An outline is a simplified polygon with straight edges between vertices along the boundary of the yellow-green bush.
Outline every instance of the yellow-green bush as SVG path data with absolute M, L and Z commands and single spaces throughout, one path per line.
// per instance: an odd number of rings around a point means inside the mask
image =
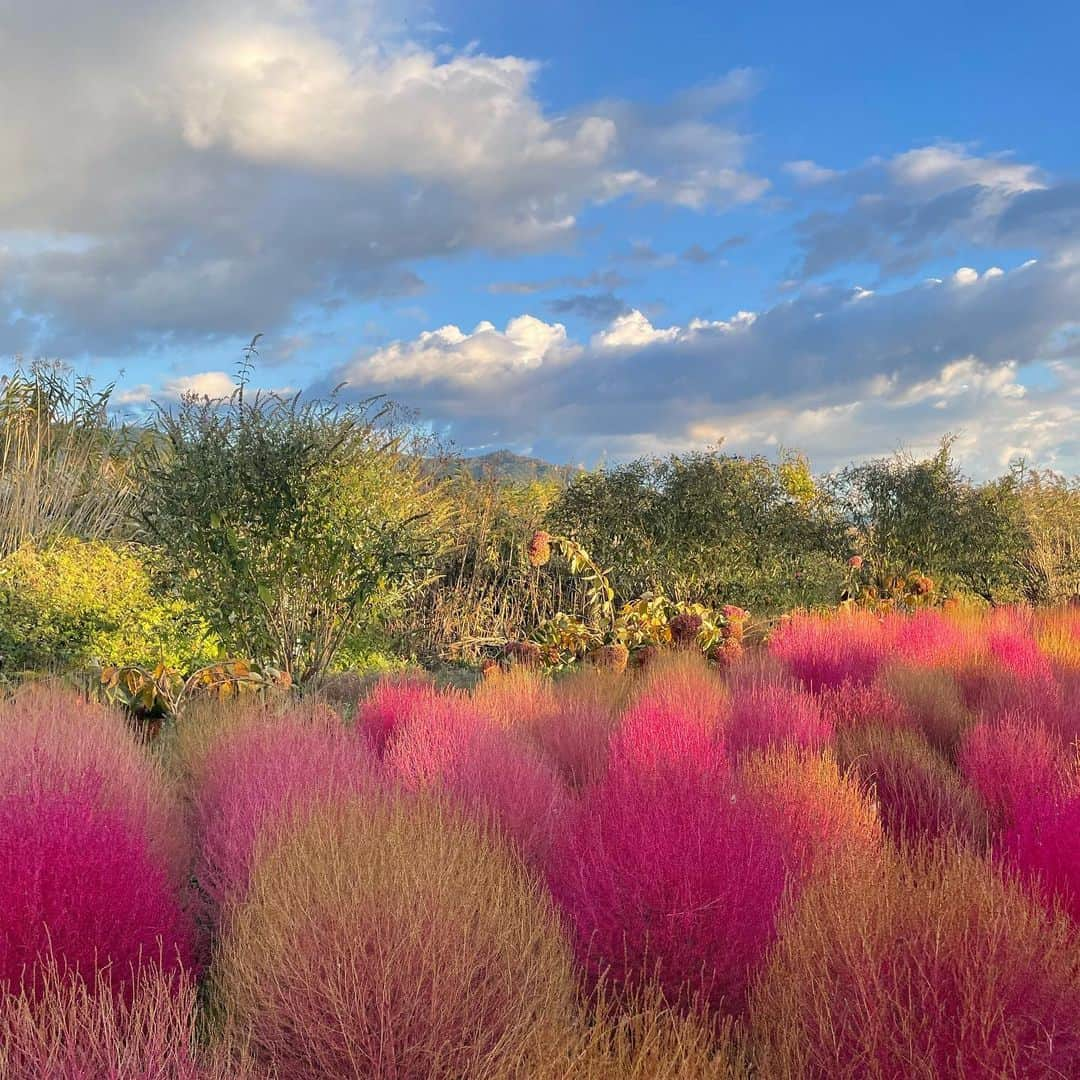
M 216 658 L 218 648 L 198 614 L 186 603 L 160 594 L 154 587 L 150 567 L 143 553 L 137 548 L 64 537 L 44 548 L 26 544 L 0 562 L 0 671 L 67 670 L 102 664 L 129 663 L 154 664 L 160 660 L 185 670 Z

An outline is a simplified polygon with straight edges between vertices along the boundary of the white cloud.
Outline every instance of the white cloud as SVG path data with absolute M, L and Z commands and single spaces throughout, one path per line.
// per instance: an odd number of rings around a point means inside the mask
M 451 326 L 358 358 L 334 375 L 359 384 L 359 392 L 383 391 L 419 409 L 466 448 L 502 442 L 560 460 L 618 457 L 705 445 L 723 436 L 734 450 L 756 451 L 780 444 L 807 449 L 824 468 L 901 445 L 928 450 L 947 431 L 959 431 L 962 459 L 980 475 L 998 471 L 1011 453 L 1024 453 L 1041 463 L 1072 469 L 1080 468 L 1080 380 L 1073 355 L 1047 360 L 1080 303 L 1080 267 L 1044 261 L 999 274 L 952 275 L 946 282 L 866 295 L 847 288 L 814 288 L 761 312 L 658 328 L 638 310 L 619 317 L 587 343 L 573 342 L 562 326 L 524 315 L 500 331 L 485 322 L 468 335 Z M 1038 363 L 1044 372 L 1035 380 L 1028 374 Z
M 424 286 L 411 263 L 476 250 L 516 254 L 568 243 L 584 207 L 623 195 L 704 209 L 758 197 L 767 184 L 744 170 L 747 142 L 715 113 L 752 91 L 752 77 L 743 71 L 658 106 L 605 100 L 561 115 L 545 110 L 534 88 L 538 66 L 530 59 L 424 46 L 389 27 L 402 5 L 353 0 L 327 5 L 290 0 L 175 0 L 171 3 L 0 0 L 6 60 L 0 102 L 5 121 L 0 196 L 0 296 L 10 318 L 0 322 L 0 351 L 118 352 L 168 341 L 199 341 L 286 327 L 302 306 L 413 293 Z

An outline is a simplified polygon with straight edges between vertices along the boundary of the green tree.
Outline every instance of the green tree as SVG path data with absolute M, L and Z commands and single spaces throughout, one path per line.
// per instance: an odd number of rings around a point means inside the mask
M 945 438 L 932 456 L 920 460 L 904 453 L 845 468 L 832 480 L 832 494 L 857 537 L 857 543 L 880 579 L 900 578 L 915 572 L 928 573 L 943 590 L 972 592 L 991 603 L 1018 599 L 1023 582 L 1022 563 L 1030 541 L 1015 473 L 983 485 L 974 485 L 961 473 L 952 456 L 952 439 Z
M 713 606 L 730 602 L 759 612 L 834 599 L 843 575 L 844 536 L 841 523 L 800 457 L 788 455 L 779 464 L 760 457 L 746 458 L 711 450 L 662 458 L 644 458 L 616 468 L 578 475 L 554 506 L 550 518 L 553 530 L 577 539 L 607 570 L 620 603 L 646 593 L 662 592 L 676 600 Z
M 178 407 L 156 411 L 156 445 L 142 465 L 138 518 L 146 534 L 170 561 L 186 592 L 232 653 L 277 667 L 302 683 L 326 671 L 346 641 L 422 580 L 437 545 L 438 521 L 433 513 L 435 484 L 414 431 L 391 407 L 376 399 L 346 405 L 336 398 L 312 403 L 273 394 L 244 395 L 242 387 L 228 400 L 186 397 Z

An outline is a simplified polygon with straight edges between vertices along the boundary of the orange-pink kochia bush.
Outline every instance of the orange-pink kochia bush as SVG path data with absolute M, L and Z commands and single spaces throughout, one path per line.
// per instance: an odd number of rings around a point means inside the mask
M 101 782 L 88 775 L 51 788 L 48 777 L 31 778 L 18 789 L 0 794 L 0 995 L 38 987 L 42 963 L 52 958 L 62 974 L 76 976 L 92 986 L 100 977 L 117 995 L 130 996 L 132 975 L 144 964 L 154 964 L 167 972 L 194 967 L 194 929 L 181 906 L 166 867 L 159 861 L 130 817 L 102 804 Z
M 978 797 L 946 760 L 917 732 L 868 727 L 845 731 L 837 740 L 837 752 L 842 766 L 851 768 L 877 803 L 885 833 L 895 840 L 906 841 L 953 838 L 978 847 L 984 847 L 989 833 L 986 813 Z
M 552 1030 L 564 1030 L 574 1022 L 576 988 L 570 950 L 548 896 L 510 850 L 494 836 L 436 799 L 417 796 L 322 808 L 258 860 L 246 900 L 233 913 L 219 947 L 210 982 L 225 1030 L 248 1042 L 258 1061 L 290 1080 L 323 1080 L 328 1077 L 453 1077 L 462 1080 L 533 1074 L 523 1067 Z
M 751 996 L 749 1020 L 759 1074 L 772 1080 L 878 1080 L 1065 1077 L 1080 1076 L 1080 956 L 1073 926 L 1035 905 L 1017 884 L 1004 879 L 980 857 L 944 846 L 886 854 L 871 864 L 838 864 L 834 872 L 812 882 L 783 916 L 779 941 Z
M 448 695 L 414 719 L 400 733 L 385 757 L 386 773 L 413 791 L 439 790 L 472 816 L 491 819 L 530 864 L 541 867 L 556 833 L 561 827 L 569 800 L 566 788 L 556 771 L 522 735 L 504 729 L 476 711 L 469 700 L 459 695 Z
M 368 743 L 346 728 L 332 711 L 296 710 L 281 713 L 253 710 L 222 730 L 202 764 L 192 798 L 192 818 L 200 852 L 195 875 L 215 914 L 227 902 L 243 896 L 257 848 L 290 818 L 301 816 L 323 802 L 371 791 L 380 783 L 376 761 Z
M 7 1080 L 255 1080 L 258 1075 L 242 1056 L 214 1046 L 199 1046 L 196 1034 L 196 981 L 186 972 L 166 973 L 155 967 L 144 966 L 134 976 L 128 1001 L 111 995 L 102 975 L 88 983 L 74 976 L 62 974 L 54 962 L 43 963 L 35 993 L 11 994 L 0 1000 L 0 1075 Z

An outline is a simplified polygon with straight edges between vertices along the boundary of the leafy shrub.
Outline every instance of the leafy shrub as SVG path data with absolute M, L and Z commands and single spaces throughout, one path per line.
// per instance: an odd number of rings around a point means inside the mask
M 69 538 L 59 538 L 46 548 L 23 546 L 0 563 L 0 670 L 67 670 L 131 662 L 152 667 L 159 662 L 186 670 L 216 658 L 217 647 L 201 618 L 184 602 L 157 593 L 144 554 L 138 548 Z
M 825 879 L 811 884 L 784 918 L 777 948 L 751 999 L 750 1020 L 758 1051 L 758 1074 L 779 1080 L 934 1077 L 943 1080 L 966 1080 L 970 1077 L 1066 1077 L 1080 1073 L 1080 963 L 1073 930 L 1063 919 L 1046 915 L 1012 883 L 1003 881 L 975 856 L 942 847 L 930 852 L 882 857 L 873 868 L 841 866 Z
M 87 777 L 59 791 L 36 785 L 0 795 L 0 889 L 4 898 L 0 939 L 0 994 L 36 985 L 38 961 L 54 955 L 62 973 L 71 972 L 92 985 L 100 974 L 114 991 L 121 992 L 142 963 L 159 963 L 166 972 L 193 965 L 193 929 L 180 907 L 165 868 L 156 862 L 138 830 L 121 814 L 101 808 L 100 786 Z
M 231 653 L 277 668 L 303 684 L 329 669 L 343 645 L 374 617 L 387 611 L 423 577 L 438 543 L 433 482 L 413 433 L 372 401 L 347 406 L 336 400 L 308 402 L 272 395 L 244 396 L 242 389 L 227 400 L 185 398 L 175 409 L 157 413 L 158 442 L 141 464 L 142 497 L 137 505 L 144 533 L 175 569 L 185 590 Z
M 378 782 L 374 760 L 365 742 L 346 729 L 336 715 L 294 709 L 280 714 L 251 710 L 243 723 L 230 725 L 208 756 L 193 795 L 193 818 L 200 849 L 197 876 L 201 887 L 216 907 L 244 896 L 251 866 L 261 845 L 265 845 L 293 818 L 309 812 L 320 803 L 371 790 Z
M 689 1013 L 672 1007 L 654 987 L 648 986 L 637 992 L 620 995 L 616 1001 L 601 988 L 576 1024 L 552 1031 L 541 1044 L 536 1061 L 527 1062 L 525 1075 L 531 1080 L 659 1080 L 743 1080 L 750 1075 L 747 1054 L 730 1019 L 721 1020 L 703 1009 Z M 522 1073 L 511 1073 L 505 1078 L 518 1080 Z
M 247 901 L 235 912 L 217 958 L 213 987 L 231 1030 L 249 1039 L 260 1059 L 294 1080 L 357 1075 L 475 1079 L 510 1074 L 545 1030 L 571 1023 L 575 987 L 569 951 L 550 903 L 508 851 L 434 801 L 423 799 L 324 809 L 258 862 Z

